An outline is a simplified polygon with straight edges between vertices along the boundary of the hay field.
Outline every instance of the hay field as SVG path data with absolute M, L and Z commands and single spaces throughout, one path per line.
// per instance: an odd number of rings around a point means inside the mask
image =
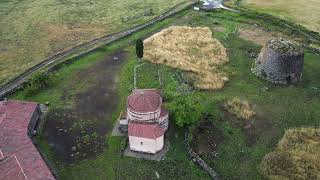
M 198 89 L 206 90 L 215 89 L 221 89 L 224 85 L 224 84 L 228 79 L 225 73 L 221 70 L 224 64 L 228 62 L 226 50 L 220 42 L 212 37 L 212 33 L 210 29 L 206 27 L 198 27 L 194 28 L 185 26 L 172 26 L 150 37 L 144 41 L 144 59 L 155 63 L 168 65 L 168 66 L 190 72 L 187 74 L 193 81 L 193 85 Z
M 185 0 L 97 0 L 93 1 L 89 0 L 22 0 L 2 0 L 0 3 L 0 84 L 39 62 L 52 55 L 70 48 L 74 46 L 106 34 L 112 33 L 132 26 L 150 19 Z
M 290 129 L 286 131 L 284 136 L 278 145 L 275 151 L 271 153 L 266 155 L 262 161 L 260 166 L 262 174 L 271 179 L 306 179 L 304 180 L 313 179 L 320 179 L 320 129 L 310 128 L 299 128 L 295 129 Z
M 313 31 L 320 32 L 320 0 L 289 0 L 291 1 L 285 0 L 242 0 L 243 4 L 248 7 L 256 9 L 262 12 L 268 13 L 275 16 L 279 17 L 283 19 L 298 23 Z

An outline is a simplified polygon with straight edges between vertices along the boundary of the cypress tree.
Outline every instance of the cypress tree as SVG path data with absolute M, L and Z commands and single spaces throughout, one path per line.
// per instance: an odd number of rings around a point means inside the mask
M 136 54 L 139 59 L 143 58 L 143 48 L 144 50 L 143 40 L 142 39 L 138 39 L 136 42 Z

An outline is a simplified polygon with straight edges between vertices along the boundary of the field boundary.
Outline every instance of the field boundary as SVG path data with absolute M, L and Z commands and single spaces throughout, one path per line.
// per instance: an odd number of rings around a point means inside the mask
M 99 38 L 94 39 L 65 51 L 54 55 L 50 57 L 30 68 L 21 74 L 10 81 L 6 83 L 0 87 L 0 100 L 9 94 L 21 87 L 21 85 L 28 81 L 29 78 L 35 73 L 46 68 L 49 70 L 62 63 L 72 58 L 79 57 L 86 54 L 91 52 L 101 47 L 112 43 L 116 41 L 132 34 L 148 27 L 167 18 L 184 10 L 199 2 L 198 0 L 187 0 L 176 5 L 165 12 L 154 18 L 144 23 L 140 24 L 119 32 L 106 35 Z
M 256 18 L 262 19 L 270 23 L 274 23 L 281 27 L 288 28 L 292 31 L 295 32 L 297 32 L 305 37 L 310 40 L 316 41 L 316 42 L 320 43 L 320 34 L 317 32 L 310 30 L 303 26 L 299 24 L 282 19 L 269 14 L 260 12 L 241 6 L 237 6 L 228 4 L 228 7 L 233 8 L 239 11 L 242 15 L 255 19 L 258 19 Z
M 220 178 L 217 172 L 204 161 L 190 146 L 189 130 L 187 127 L 184 131 L 185 131 L 185 144 L 189 158 L 195 163 L 199 166 L 210 175 L 212 179 L 216 180 L 220 180 Z

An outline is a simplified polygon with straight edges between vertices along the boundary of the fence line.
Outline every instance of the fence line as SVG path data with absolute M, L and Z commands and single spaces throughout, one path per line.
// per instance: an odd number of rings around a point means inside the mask
M 211 178 L 215 180 L 219 180 L 220 179 L 217 173 L 196 153 L 190 146 L 189 140 L 189 136 L 188 132 L 189 130 L 187 127 L 185 130 L 185 144 L 187 151 L 187 152 L 189 156 L 193 161 L 194 162 L 207 172 L 211 177 Z
M 158 16 L 149 21 L 144 23 L 119 32 L 110 34 L 93 40 L 82 44 L 63 52 L 56 54 L 30 68 L 12 80 L 3 85 L 0 89 L 0 100 L 4 98 L 5 96 L 19 88 L 22 84 L 26 82 L 34 73 L 45 68 L 52 68 L 66 61 L 66 60 L 86 54 L 102 46 L 109 44 L 143 29 L 150 26 L 171 16 L 190 7 L 199 2 L 196 0 L 189 0 L 180 3 Z

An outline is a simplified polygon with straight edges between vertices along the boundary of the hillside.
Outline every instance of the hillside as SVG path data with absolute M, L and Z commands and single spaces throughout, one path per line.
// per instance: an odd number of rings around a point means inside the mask
M 98 0 L 94 1 L 86 0 L 40 0 L 42 1 L 28 0 L 23 1 L 15 0 L 5 0 L 0 2 L 0 84 L 7 80 L 16 76 L 30 67 L 52 55 L 70 48 L 74 46 L 98 37 L 125 29 L 150 19 L 158 15 L 166 10 L 183 1 L 184 0 L 124 0 L 120 1 L 116 0 Z
M 262 0 L 242 0 L 243 5 L 247 7 L 279 17 L 283 19 L 298 23 L 313 31 L 320 32 L 320 19 L 319 21 L 320 13 L 320 1 L 316 0 L 307 0 L 303 1 L 299 0 L 289 0 L 291 1 L 283 0 L 274 0 L 270 1 Z

